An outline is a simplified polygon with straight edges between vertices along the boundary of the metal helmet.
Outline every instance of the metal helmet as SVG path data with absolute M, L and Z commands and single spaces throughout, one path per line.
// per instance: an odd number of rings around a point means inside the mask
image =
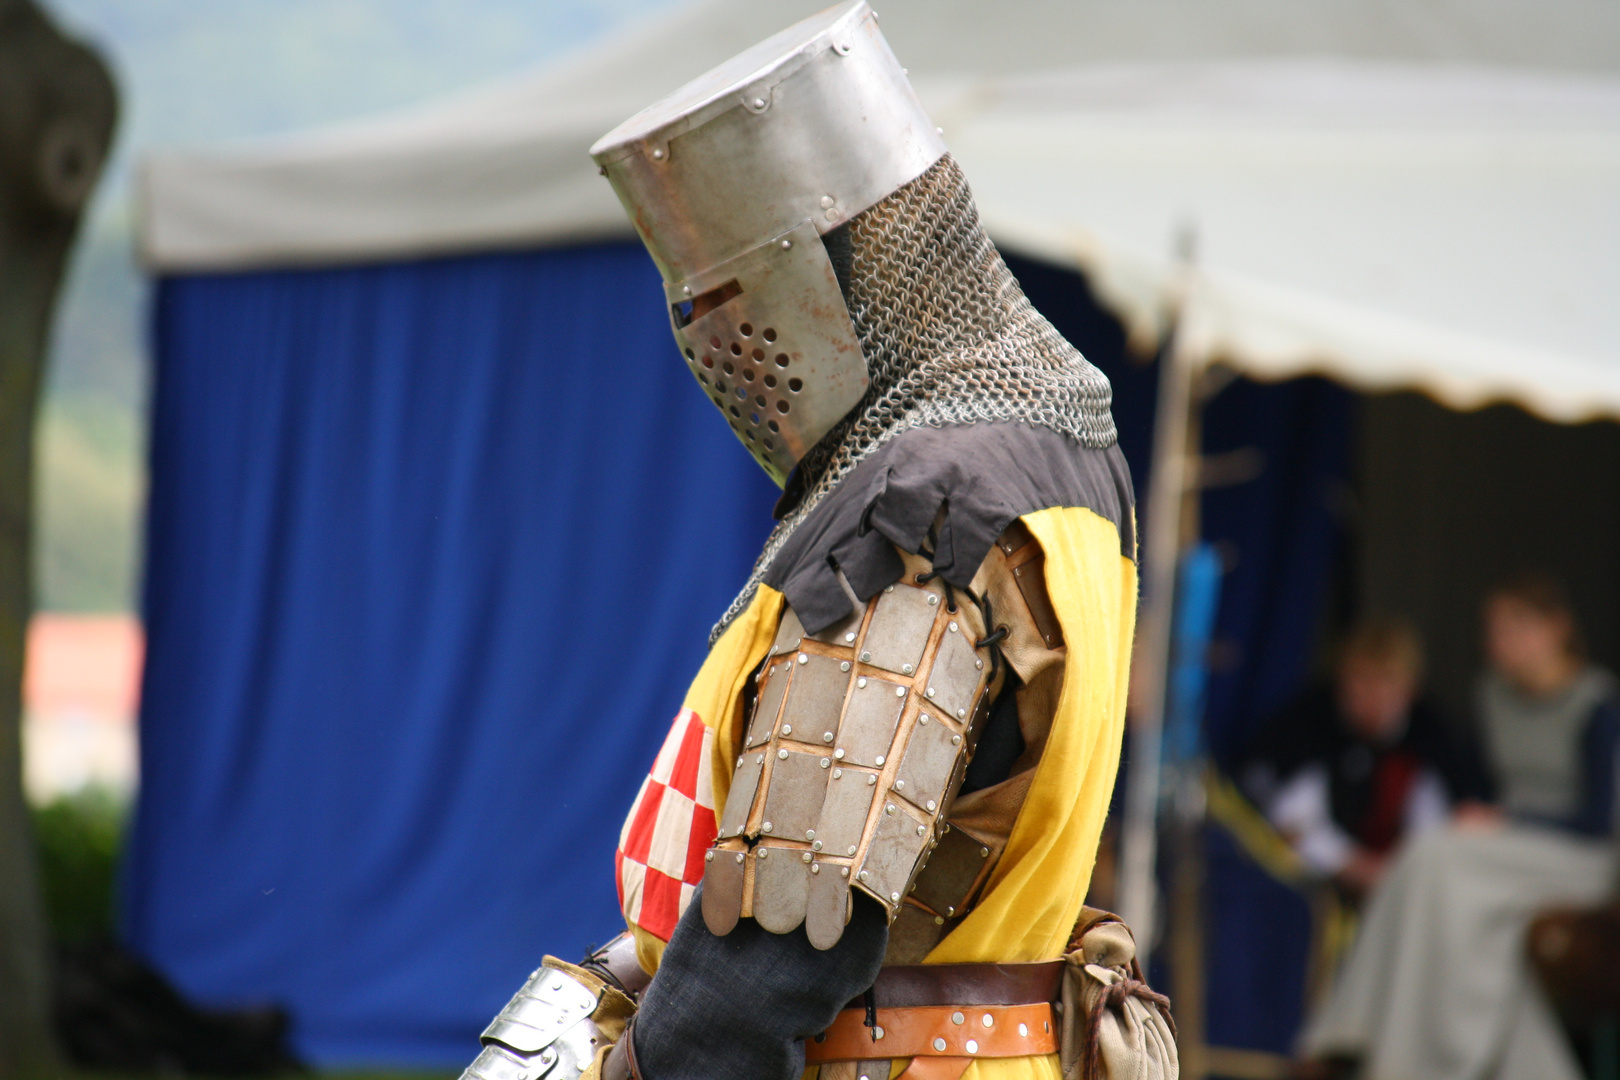
M 853 0 L 806 19 L 735 57 L 629 119 L 596 143 L 590 153 L 607 176 L 663 276 L 674 335 L 696 379 L 761 466 L 781 486 L 798 461 L 860 401 L 869 383 L 868 369 L 823 237 L 923 174 L 945 154 L 945 146 L 881 33 L 867 0 Z

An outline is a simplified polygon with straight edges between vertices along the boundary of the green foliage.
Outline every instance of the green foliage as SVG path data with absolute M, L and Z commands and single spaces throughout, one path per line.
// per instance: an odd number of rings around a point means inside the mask
M 114 883 L 126 816 L 125 800 L 105 790 L 92 788 L 71 796 L 64 796 L 34 810 L 35 831 L 47 911 L 53 935 L 58 942 L 71 945 L 114 932 Z

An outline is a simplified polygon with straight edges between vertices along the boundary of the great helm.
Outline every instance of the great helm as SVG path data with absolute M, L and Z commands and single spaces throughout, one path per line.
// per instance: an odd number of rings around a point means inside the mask
M 946 150 L 864 0 L 854 0 L 806 19 L 726 62 L 624 122 L 591 149 L 662 274 L 675 338 L 699 384 L 762 467 L 780 486 L 804 454 L 860 401 L 869 383 L 868 370 L 823 237 L 925 172 Z

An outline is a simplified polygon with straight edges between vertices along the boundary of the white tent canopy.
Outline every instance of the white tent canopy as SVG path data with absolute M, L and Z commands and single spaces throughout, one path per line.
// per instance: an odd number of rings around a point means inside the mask
M 1080 267 L 1138 331 L 1154 330 L 1172 294 L 1181 297 L 1198 352 L 1267 379 L 1318 370 L 1364 388 L 1417 387 L 1458 408 L 1509 399 L 1562 422 L 1620 412 L 1620 7 L 1602 0 L 1312 0 L 878 0 L 883 28 L 969 176 L 990 232 L 1008 248 Z M 669 89 L 822 4 L 709 0 L 684 7 L 551 68 L 401 116 L 212 152 L 161 155 L 146 163 L 142 250 L 160 273 L 349 262 L 631 236 L 621 210 L 585 152 L 595 138 Z M 1191 238 L 1196 270 L 1177 265 L 1179 238 Z

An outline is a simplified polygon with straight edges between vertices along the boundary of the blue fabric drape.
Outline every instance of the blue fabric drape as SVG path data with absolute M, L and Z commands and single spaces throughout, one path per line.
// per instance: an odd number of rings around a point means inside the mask
M 293 1012 L 297 1048 L 316 1063 L 460 1065 L 476 1051 L 476 1033 L 547 951 L 571 958 L 620 930 L 611 860 L 622 818 L 703 654 L 707 629 L 736 591 L 768 528 L 774 489 L 693 386 L 669 336 L 657 274 L 638 244 L 350 268 L 168 278 L 159 283 L 145 614 L 149 638 L 141 717 L 142 786 L 122 891 L 126 935 L 189 993 L 207 1003 L 281 1002 Z

